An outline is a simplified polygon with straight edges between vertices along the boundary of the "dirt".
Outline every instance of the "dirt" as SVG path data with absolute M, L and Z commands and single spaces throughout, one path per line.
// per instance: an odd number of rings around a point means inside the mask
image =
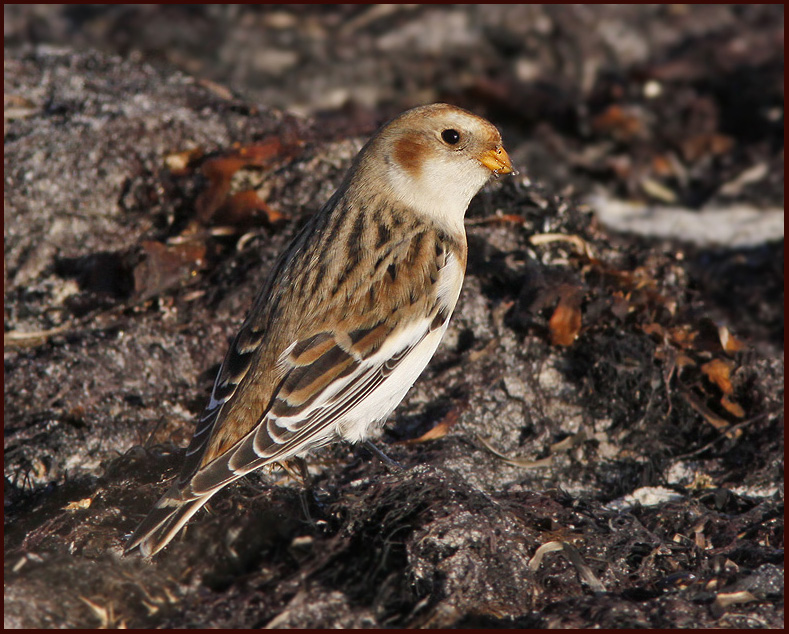
M 5 625 L 9 627 L 783 627 L 783 222 L 783 72 L 783 7 L 778 5 L 566 6 L 515 5 L 169 6 L 5 5 L 4 233 Z M 365 448 L 336 444 L 310 456 L 310 487 L 278 470 L 255 474 L 219 494 L 153 562 L 122 554 L 125 540 L 175 474 L 224 352 L 279 251 L 332 192 L 365 139 L 385 120 L 409 106 L 438 100 L 459 104 L 496 122 L 520 175 L 496 180 L 473 201 L 466 218 L 470 254 L 463 294 L 440 349 L 376 442 L 403 468 L 390 467 Z M 611 214 L 623 208 L 630 232 Z M 727 234 L 714 225 L 743 222 Z

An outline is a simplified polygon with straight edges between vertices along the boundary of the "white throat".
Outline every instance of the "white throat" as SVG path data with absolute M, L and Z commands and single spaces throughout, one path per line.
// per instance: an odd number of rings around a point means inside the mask
M 469 161 L 459 169 L 457 164 L 449 165 L 439 162 L 426 162 L 417 177 L 401 169 L 387 170 L 389 184 L 396 198 L 455 234 L 464 233 L 463 220 L 470 201 L 490 178 L 491 172 L 480 164 Z

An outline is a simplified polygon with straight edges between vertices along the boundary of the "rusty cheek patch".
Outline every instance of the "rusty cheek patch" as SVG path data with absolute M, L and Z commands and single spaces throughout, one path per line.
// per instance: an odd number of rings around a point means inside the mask
M 426 149 L 423 143 L 419 140 L 412 137 L 404 137 L 395 142 L 393 155 L 396 162 L 410 174 L 416 176 L 420 173 L 426 154 Z

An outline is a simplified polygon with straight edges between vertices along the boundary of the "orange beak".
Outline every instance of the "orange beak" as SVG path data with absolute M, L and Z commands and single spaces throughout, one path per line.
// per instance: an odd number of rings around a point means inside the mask
M 479 161 L 486 167 L 492 171 L 494 175 L 516 173 L 512 166 L 509 156 L 502 146 L 497 146 L 496 148 L 483 152 L 479 157 Z

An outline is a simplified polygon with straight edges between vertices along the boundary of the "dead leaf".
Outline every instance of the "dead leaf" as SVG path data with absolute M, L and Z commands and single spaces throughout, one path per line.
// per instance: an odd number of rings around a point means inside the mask
M 695 395 L 691 392 L 686 390 L 681 393 L 685 398 L 690 406 L 700 414 L 714 427 L 720 431 L 726 430 L 730 425 L 730 423 L 713 412 Z
M 482 218 L 475 218 L 466 220 L 465 223 L 468 226 L 476 226 L 481 225 L 505 223 L 522 225 L 526 223 L 526 219 L 520 215 L 514 214 L 496 214 L 498 215 L 489 216 Z
M 618 104 L 612 104 L 604 111 L 592 119 L 592 126 L 596 132 L 608 135 L 620 141 L 628 141 L 640 135 L 644 128 L 642 119 L 637 112 L 631 109 L 626 109 Z
M 233 99 L 233 94 L 228 88 L 223 85 L 208 79 L 201 78 L 197 80 L 198 84 L 212 92 L 215 95 L 224 100 L 229 101 Z
M 62 510 L 71 510 L 86 509 L 90 507 L 92 503 L 92 498 L 86 498 L 68 503 Z
M 710 607 L 710 611 L 712 615 L 719 619 L 724 615 L 730 606 L 743 603 L 747 603 L 760 600 L 754 594 L 746 590 L 726 593 L 718 593 L 715 600 Z
M 432 428 L 418 438 L 401 441 L 401 444 L 407 445 L 420 444 L 432 440 L 436 440 L 445 437 L 451 428 L 458 422 L 461 411 L 461 408 L 454 408 L 443 417 L 441 421 Z
M 64 325 L 51 329 L 39 331 L 33 331 L 29 332 L 21 331 L 12 331 L 4 332 L 4 347 L 14 348 L 15 347 L 34 347 L 43 343 L 53 336 L 67 331 L 71 328 L 71 324 L 64 324 Z
M 719 359 L 714 359 L 701 366 L 701 371 L 715 384 L 720 388 L 724 395 L 732 395 L 733 389 L 730 378 L 732 369 L 734 364 L 730 362 Z
M 719 194 L 730 197 L 738 196 L 746 185 L 757 182 L 765 178 L 769 173 L 769 166 L 767 162 L 759 162 L 748 168 L 734 179 L 723 185 L 719 190 Z
M 291 156 L 299 144 L 298 142 L 285 144 L 277 137 L 271 137 L 259 143 L 247 146 L 240 146 L 224 154 L 207 159 L 201 166 L 201 171 L 210 184 L 198 197 L 195 204 L 197 218 L 202 224 L 206 224 L 213 219 L 214 214 L 224 205 L 230 192 L 232 177 L 239 170 L 245 167 L 265 167 L 273 163 L 275 159 Z
M 653 322 L 641 326 L 642 330 L 649 335 L 655 335 L 660 341 L 664 341 L 666 334 L 662 326 L 659 323 Z
M 673 176 L 674 171 L 672 163 L 670 159 L 662 155 L 655 155 L 652 160 L 652 170 L 659 176 L 664 177 Z
M 575 434 L 571 435 L 556 443 L 550 445 L 550 450 L 553 454 L 569 450 L 584 443 L 587 439 L 586 430 L 582 428 Z
M 445 420 L 442 421 L 418 438 L 406 441 L 406 444 L 417 444 L 442 438 L 446 436 L 451 426 L 451 424 Z
M 689 162 L 694 162 L 706 156 L 716 156 L 728 153 L 734 145 L 734 138 L 714 132 L 712 133 L 704 133 L 691 136 L 682 142 L 681 149 L 684 159 Z
M 165 164 L 172 174 L 180 176 L 187 173 L 204 155 L 204 150 L 200 147 L 179 152 L 175 152 L 167 155 L 164 160 Z
M 212 221 L 220 225 L 243 226 L 251 225 L 256 213 L 262 211 L 269 223 L 274 223 L 287 218 L 287 216 L 270 207 L 254 190 L 245 190 L 228 197 L 225 203 L 218 208 L 213 217 Z
M 606 591 L 605 586 L 594 573 L 591 567 L 586 563 L 581 554 L 573 545 L 565 541 L 551 541 L 540 546 L 535 552 L 528 565 L 533 572 L 538 570 L 545 555 L 551 552 L 561 552 L 575 568 L 581 581 L 587 584 L 594 593 L 602 593 Z
M 534 245 L 541 245 L 556 242 L 566 242 L 575 245 L 579 252 L 583 253 L 591 262 L 596 262 L 590 244 L 577 235 L 573 234 L 551 233 L 543 233 L 533 235 L 529 238 L 529 242 Z
M 745 415 L 745 411 L 739 404 L 734 401 L 729 399 L 727 396 L 723 396 L 720 401 L 722 405 L 727 411 L 733 415 L 738 418 L 743 418 Z
M 720 325 L 718 329 L 719 338 L 724 351 L 731 353 L 737 352 L 743 349 L 744 344 L 732 335 L 726 326 Z
M 581 302 L 581 293 L 579 288 L 564 285 L 559 289 L 560 297 L 559 302 L 549 322 L 550 336 L 552 345 L 569 346 L 576 340 L 582 325 L 582 316 L 580 308 Z
M 677 199 L 676 193 L 668 187 L 654 179 L 644 176 L 641 181 L 640 184 L 644 192 L 653 198 L 664 203 L 676 203 Z
M 698 334 L 696 331 L 692 330 L 690 326 L 686 324 L 673 328 L 669 331 L 669 335 L 672 342 L 679 347 L 686 349 L 691 348 Z
M 133 273 L 135 295 L 140 298 L 147 298 L 155 295 L 190 278 L 201 268 L 205 265 L 206 245 L 201 241 L 191 241 L 168 245 L 155 241 L 143 241 L 141 244 L 145 257 L 135 268 Z
M 681 368 L 688 366 L 695 366 L 696 364 L 695 360 L 683 353 L 678 353 L 675 359 L 676 365 Z

